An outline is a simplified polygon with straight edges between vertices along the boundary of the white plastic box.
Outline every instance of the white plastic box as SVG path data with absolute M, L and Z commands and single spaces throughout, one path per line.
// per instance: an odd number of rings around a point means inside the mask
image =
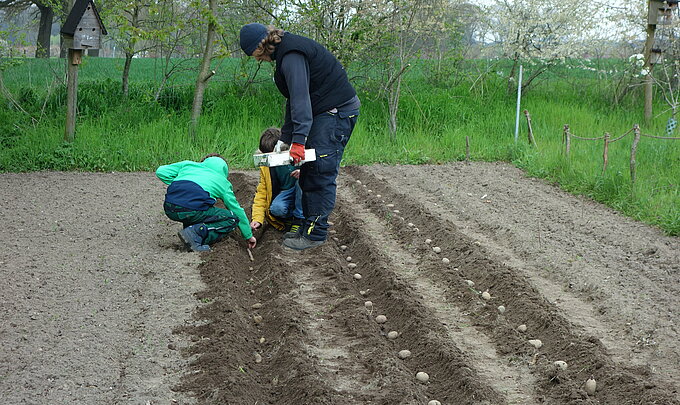
M 254 162 L 255 166 L 264 166 L 268 167 L 288 165 L 292 163 L 290 156 L 289 151 L 285 151 L 281 152 L 274 152 L 258 154 L 253 154 Z M 316 160 L 316 156 L 315 149 L 305 149 L 305 159 L 300 164 Z

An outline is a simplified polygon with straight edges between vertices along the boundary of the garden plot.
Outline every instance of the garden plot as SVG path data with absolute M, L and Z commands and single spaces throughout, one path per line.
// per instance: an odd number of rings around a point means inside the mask
M 164 187 L 149 174 L 42 173 L 0 176 L 3 188 L 14 194 L 4 201 L 7 213 L 17 217 L 3 237 L 10 248 L 0 259 L 8 269 L 1 300 L 12 329 L 0 336 L 3 353 L 15 353 L 22 364 L 3 361 L 0 394 L 3 403 L 86 403 L 337 404 L 611 404 L 674 404 L 678 402 L 678 344 L 674 309 L 678 303 L 679 240 L 622 217 L 599 205 L 567 195 L 502 163 L 440 166 L 344 167 L 338 181 L 338 200 L 329 241 L 319 248 L 298 253 L 281 247 L 281 234 L 269 228 L 260 237 L 251 262 L 240 237 L 228 237 L 207 254 L 184 253 L 174 234 L 175 226 L 159 212 Z M 257 172 L 233 172 L 230 177 L 241 203 L 250 203 L 257 181 Z M 50 198 L 23 191 L 19 183 L 50 190 Z M 89 209 L 82 209 L 58 191 L 79 195 Z M 117 195 L 122 204 L 106 214 L 108 195 Z M 43 251 L 28 249 L 42 231 Z M 46 217 L 39 229 L 25 229 L 39 215 Z M 76 231 L 89 223 L 88 234 Z M 62 290 L 69 300 L 56 299 Z M 56 208 L 60 214 L 40 214 Z M 586 383 L 592 376 L 597 387 Z M 22 281 L 22 271 L 32 276 Z
M 601 339 L 611 339 L 611 335 L 593 335 L 609 324 L 601 318 L 585 318 L 598 324 L 588 330 L 577 323 L 566 304 L 577 304 L 577 310 L 594 312 L 592 298 L 565 292 L 559 306 L 545 297 L 540 287 L 555 285 L 550 279 L 537 286 L 525 269 L 508 265 L 509 257 L 497 253 L 458 228 L 444 198 L 434 204 L 438 197 L 423 190 L 430 183 L 414 175 L 415 167 L 346 168 L 339 182 L 338 202 L 333 221 L 331 240 L 320 249 L 296 253 L 281 248 L 277 232 L 266 232 L 252 264 L 233 247 L 211 256 L 203 271 L 224 271 L 224 263 L 243 262 L 236 268 L 253 268 L 241 276 L 241 281 L 221 284 L 230 291 L 215 295 L 245 294 L 244 298 L 263 303 L 266 327 L 253 323 L 253 336 L 263 335 L 265 343 L 248 348 L 264 359 L 242 372 L 243 367 L 219 368 L 230 375 L 218 379 L 257 380 L 257 385 L 246 390 L 260 403 L 427 403 L 435 399 L 444 403 L 612 403 L 677 403 L 676 382 L 653 367 L 641 367 L 638 361 L 612 355 Z M 414 183 L 407 189 L 386 179 L 400 179 L 401 172 L 409 175 Z M 194 391 L 210 386 L 196 380 L 183 388 Z M 229 390 L 221 397 L 210 396 L 216 402 L 237 400 Z M 592 376 L 597 383 L 595 394 L 588 395 L 586 383 Z M 415 378 L 420 371 L 429 374 L 426 384 Z M 245 313 L 234 315 L 239 319 L 249 319 L 248 305 L 243 305 Z M 220 349 L 225 362 L 232 357 L 225 348 Z M 407 349 L 411 356 L 401 359 L 398 353 Z M 250 292 L 239 283 L 256 285 Z M 221 309 L 211 323 L 228 321 L 219 320 Z M 389 339 L 388 332 L 396 332 L 396 338 Z M 194 366 L 205 369 L 200 359 Z M 236 269 L 229 263 L 228 273 Z

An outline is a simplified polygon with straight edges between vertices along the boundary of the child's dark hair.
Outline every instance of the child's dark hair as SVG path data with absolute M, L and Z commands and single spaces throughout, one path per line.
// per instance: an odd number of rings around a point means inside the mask
M 226 162 L 226 158 L 225 160 L 224 157 L 218 153 L 209 153 L 203 157 L 200 162 L 204 162 L 207 159 L 211 157 L 218 157 L 222 159 Z
M 275 127 L 271 127 L 264 130 L 260 137 L 259 146 L 260 151 L 264 153 L 268 153 L 274 151 L 275 146 L 278 141 L 280 137 L 281 133 L 280 129 Z

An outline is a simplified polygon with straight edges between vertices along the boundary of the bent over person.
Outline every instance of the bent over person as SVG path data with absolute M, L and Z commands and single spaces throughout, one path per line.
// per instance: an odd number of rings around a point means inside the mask
M 336 180 L 344 151 L 358 118 L 360 103 L 355 90 L 349 81 L 345 70 L 336 58 L 323 46 L 311 39 L 257 23 L 251 23 L 242 27 L 240 33 L 240 46 L 245 53 L 259 61 L 275 62 L 274 81 L 279 91 L 286 99 L 286 112 L 280 140 L 290 145 L 290 155 L 296 165 L 305 158 L 305 148 L 316 150 L 316 160 L 304 163 L 301 167 L 299 182 L 302 192 L 302 207 L 304 219 L 296 236 L 284 239 L 283 245 L 296 250 L 303 250 L 321 245 L 326 240 L 329 226 L 327 220 L 335 205 L 336 197 Z
M 246 215 L 243 209 L 239 204 L 233 192 L 232 185 L 228 180 L 228 167 L 226 162 L 219 154 L 209 154 L 200 162 L 191 161 L 187 160 L 158 167 L 156 171 L 156 176 L 168 186 L 165 197 L 164 210 L 167 216 L 174 221 L 182 222 L 183 228 L 178 234 L 183 243 L 193 251 L 210 251 L 210 246 L 238 227 L 247 243 L 249 248 L 254 248 L 256 244 L 256 239 L 253 235 Z M 226 209 L 219 208 L 214 206 L 218 199 L 223 201 Z

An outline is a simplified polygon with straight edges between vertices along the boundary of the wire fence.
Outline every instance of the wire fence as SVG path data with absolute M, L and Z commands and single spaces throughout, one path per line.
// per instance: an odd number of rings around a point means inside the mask
M 608 163 L 608 157 L 609 145 L 615 142 L 619 141 L 632 134 L 634 137 L 631 145 L 630 162 L 630 170 L 631 182 L 635 184 L 636 176 L 637 163 L 636 158 L 637 148 L 641 138 L 642 137 L 667 140 L 680 140 L 680 137 L 656 136 L 641 133 L 640 129 L 638 124 L 633 125 L 633 127 L 618 137 L 611 139 L 611 135 L 607 133 L 599 137 L 585 137 L 577 136 L 571 133 L 569 125 L 565 124 L 563 130 L 563 143 L 565 146 L 565 155 L 569 158 L 571 149 L 571 139 L 575 139 L 587 141 L 603 141 L 603 163 L 602 174 L 606 171 Z

